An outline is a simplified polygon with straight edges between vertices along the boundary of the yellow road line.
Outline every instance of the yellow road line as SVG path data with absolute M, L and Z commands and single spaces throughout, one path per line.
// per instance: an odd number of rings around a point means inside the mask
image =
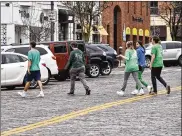
M 147 98 L 154 97 L 151 95 L 144 95 L 142 96 L 138 96 L 126 99 L 113 102 L 107 103 L 92 107 L 77 111 L 71 112 L 71 113 L 56 117 L 46 120 L 32 124 L 25 126 L 17 128 L 16 128 L 2 132 L 1 136 L 8 136 L 13 134 L 17 134 L 23 132 L 28 131 L 33 129 L 42 127 L 57 123 L 59 123 L 67 120 L 72 119 L 76 117 L 85 115 L 95 111 L 97 111 L 109 108 L 115 106 L 121 105 L 124 104 L 141 100 Z M 177 91 L 181 90 L 181 86 L 176 87 L 171 89 L 173 91 Z M 161 91 L 160 90 L 158 94 L 164 94 L 167 92 L 164 90 Z

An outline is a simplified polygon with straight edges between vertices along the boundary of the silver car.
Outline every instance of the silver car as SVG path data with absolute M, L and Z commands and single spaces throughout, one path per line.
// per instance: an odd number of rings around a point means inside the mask
M 182 43 L 179 41 L 161 41 L 161 43 L 163 50 L 163 61 L 166 62 L 178 62 L 181 67 L 182 65 Z M 151 53 L 152 45 L 150 42 L 149 45 L 146 49 L 146 54 L 145 52 L 146 59 L 146 61 L 147 67 L 150 63 L 151 57 Z

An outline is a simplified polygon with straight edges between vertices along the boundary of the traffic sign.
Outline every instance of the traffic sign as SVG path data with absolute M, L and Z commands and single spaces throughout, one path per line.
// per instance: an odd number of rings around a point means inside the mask
M 48 21 L 52 22 L 56 22 L 57 20 L 57 12 L 56 11 L 52 11 L 48 13 Z

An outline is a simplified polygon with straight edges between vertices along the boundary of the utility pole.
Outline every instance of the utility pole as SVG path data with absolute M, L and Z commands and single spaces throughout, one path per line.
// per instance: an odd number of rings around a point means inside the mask
M 55 22 L 51 21 L 51 41 L 54 41 L 54 23 Z M 51 1 L 51 12 L 54 13 L 54 3 L 55 2 Z

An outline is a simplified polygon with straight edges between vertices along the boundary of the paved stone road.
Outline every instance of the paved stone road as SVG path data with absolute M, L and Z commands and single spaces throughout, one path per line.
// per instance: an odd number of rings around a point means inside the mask
M 181 136 L 181 91 L 175 91 L 170 96 L 160 95 L 156 97 L 148 98 L 138 101 L 121 105 L 106 109 L 97 111 L 62 122 L 24 132 L 16 135 L 45 136 L 116 136 L 164 136 Z M 71 112 L 80 110 L 97 105 L 133 97 L 130 93 L 134 88 L 135 85 L 132 78 L 129 79 L 129 83 L 126 90 L 126 97 L 120 97 L 116 95 L 116 91 L 121 89 L 123 78 L 123 68 L 119 68 L 114 70 L 110 76 L 101 77 L 93 79 L 87 79 L 92 90 L 92 96 L 84 96 L 85 92 L 80 82 L 77 82 L 76 87 L 76 95 L 72 97 L 66 94 L 69 90 L 69 81 L 61 82 L 51 81 L 48 86 L 45 86 L 45 99 L 35 98 L 38 92 L 38 89 L 30 91 L 28 98 L 24 99 L 19 97 L 16 93 L 23 88 L 18 88 L 13 91 L 2 91 L 1 96 L 1 131 L 6 131 L 17 127 L 26 126 L 26 125 L 49 119 L 56 116 L 60 116 Z M 181 71 L 180 67 L 170 67 L 164 69 L 163 76 L 171 85 L 172 87 L 181 86 Z M 144 74 L 145 81 L 150 81 L 150 71 L 146 70 Z M 159 90 L 164 89 L 162 85 L 158 83 Z

